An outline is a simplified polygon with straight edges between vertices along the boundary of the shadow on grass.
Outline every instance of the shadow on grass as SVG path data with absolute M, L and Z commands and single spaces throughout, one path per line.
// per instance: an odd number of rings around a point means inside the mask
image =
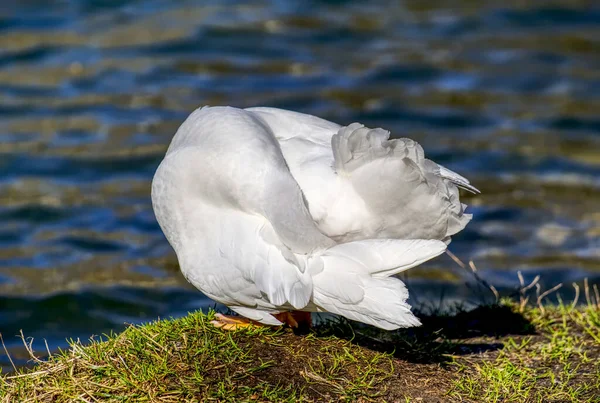
M 522 315 L 507 306 L 499 305 L 487 305 L 468 311 L 460 310 L 456 313 L 416 314 L 422 322 L 422 326 L 389 332 L 341 319 L 327 321 L 316 326 L 315 330 L 318 336 L 334 336 L 346 339 L 358 345 L 377 351 L 391 353 L 397 358 L 413 363 L 444 363 L 449 361 L 448 355 L 465 355 L 502 349 L 503 345 L 501 338 L 511 335 L 528 335 L 535 334 L 534 326 Z

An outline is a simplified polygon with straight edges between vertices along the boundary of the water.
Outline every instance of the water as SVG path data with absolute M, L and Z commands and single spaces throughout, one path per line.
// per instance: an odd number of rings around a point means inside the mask
M 179 315 L 213 304 L 185 283 L 178 271 L 176 260 L 153 217 L 149 195 L 150 180 L 176 128 L 191 111 L 200 105 L 273 106 L 308 112 L 346 125 L 354 121 L 390 129 L 395 136 L 408 136 L 421 142 L 429 157 L 469 177 L 483 192 L 478 196 L 463 195 L 475 219 L 450 247 L 463 260 L 474 259 L 482 276 L 505 292 L 518 285 L 516 272 L 521 269 L 527 281 L 541 273 L 544 289 L 563 281 L 563 296 L 573 282 L 600 282 L 600 8 L 591 1 L 499 1 L 421 2 L 303 1 L 236 2 L 56 0 L 51 2 L 10 0 L 0 4 L 0 331 L 18 366 L 27 362 L 17 333 L 36 338 L 35 349 L 44 350 L 43 337 L 52 349 L 66 346 L 65 338 L 82 338 L 122 329 L 123 324 Z M 408 282 L 417 305 L 442 300 L 476 302 L 479 294 L 464 284 L 472 278 L 444 256 L 410 273 Z M 7 370 L 7 357 L 1 352 L 0 363 Z

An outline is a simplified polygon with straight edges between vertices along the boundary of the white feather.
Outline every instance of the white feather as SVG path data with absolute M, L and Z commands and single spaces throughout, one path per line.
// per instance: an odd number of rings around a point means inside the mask
M 397 274 L 416 266 L 441 254 L 446 250 L 446 243 L 436 240 L 420 240 L 371 239 L 362 241 L 356 241 L 335 246 L 329 249 L 323 253 L 323 259 L 330 257 L 352 261 L 361 266 L 360 271 L 376 277 L 386 277 Z
M 286 310 L 327 311 L 387 329 L 419 325 L 406 302 L 408 293 L 402 281 L 390 276 L 420 264 L 442 253 L 450 236 L 462 229 L 470 219 L 460 202 L 456 186 L 474 190 L 465 178 L 426 159 L 422 148 L 410 139 L 390 139 L 387 131 L 354 124 L 344 127 L 313 116 L 271 108 L 254 108 L 243 110 L 227 107 L 207 107 L 195 110 L 179 129 L 153 179 L 152 200 L 157 220 L 177 254 L 183 274 L 194 285 L 208 296 L 250 319 L 274 326 L 281 323 L 270 314 Z

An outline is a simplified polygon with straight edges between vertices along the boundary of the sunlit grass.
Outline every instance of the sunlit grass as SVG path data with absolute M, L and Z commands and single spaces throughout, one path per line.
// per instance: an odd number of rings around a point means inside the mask
M 381 385 L 393 372 L 392 360 L 388 355 L 361 348 L 346 340 L 312 335 L 303 338 L 295 336 L 289 331 L 257 327 L 228 332 L 214 328 L 210 323 L 214 313 L 195 312 L 181 319 L 160 321 L 141 326 L 131 326 L 122 333 L 95 340 L 84 347 L 81 343 L 72 341 L 70 349 L 56 354 L 47 362 L 40 362 L 33 370 L 25 370 L 0 378 L 0 396 L 5 402 L 57 401 L 201 401 L 213 399 L 220 401 L 237 401 L 248 398 L 273 401 L 296 401 L 302 397 L 313 399 L 320 395 L 338 395 L 351 398 L 376 395 Z
M 459 311 L 452 315 L 437 313 L 422 317 L 423 327 L 390 333 L 351 324 L 344 320 L 328 321 L 306 336 L 296 336 L 288 329 L 253 327 L 227 332 L 215 328 L 209 323 L 215 313 L 194 312 L 181 319 L 159 321 L 139 326 L 130 326 L 123 332 L 91 341 L 85 345 L 73 340 L 69 349 L 55 354 L 47 361 L 37 360 L 36 366 L 0 376 L 0 402 L 89 402 L 270 401 L 285 402 L 308 401 L 418 401 L 434 398 L 443 401 L 508 402 L 595 402 L 600 394 L 600 312 L 596 304 L 532 307 L 505 300 L 497 305 L 482 307 L 470 312 Z M 504 329 L 502 322 L 512 322 Z
M 600 397 L 600 341 L 598 337 L 600 331 L 599 310 L 594 304 L 579 308 L 561 304 L 558 306 L 526 309 L 524 314 L 536 328 L 539 334 L 534 337 L 526 337 L 519 340 L 508 338 L 504 347 L 495 358 L 490 360 L 462 357 L 455 360 L 453 364 L 461 373 L 460 378 L 456 381 L 451 395 L 458 397 L 465 397 L 487 402 L 596 402 Z

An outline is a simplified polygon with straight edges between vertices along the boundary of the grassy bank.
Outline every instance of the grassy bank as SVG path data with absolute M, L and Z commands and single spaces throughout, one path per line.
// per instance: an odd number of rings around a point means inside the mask
M 390 333 L 379 332 L 367 327 L 351 327 L 347 322 L 332 322 L 318 326 L 310 335 L 296 336 L 288 329 L 251 328 L 227 333 L 209 325 L 212 314 L 194 313 L 180 319 L 160 321 L 142 326 L 131 326 L 122 333 L 83 345 L 74 342 L 69 350 L 55 355 L 47 362 L 39 362 L 34 368 L 3 376 L 0 380 L 0 402 L 129 401 L 168 402 L 191 401 L 365 401 L 436 402 L 440 401 L 591 402 L 600 400 L 600 312 L 597 306 L 574 307 L 570 306 L 523 308 L 517 304 L 505 301 L 500 304 L 448 315 L 422 316 L 423 327 Z

